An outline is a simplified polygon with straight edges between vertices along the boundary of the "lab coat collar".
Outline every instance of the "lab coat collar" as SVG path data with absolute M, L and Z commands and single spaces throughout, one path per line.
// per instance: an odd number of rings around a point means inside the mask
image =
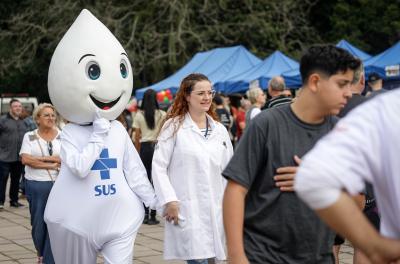
M 197 125 L 195 123 L 192 119 L 189 113 L 186 113 L 185 116 L 182 126 L 182 128 L 196 128 L 198 129 Z M 215 128 L 216 124 L 214 120 L 211 116 L 206 113 L 207 118 L 209 121 L 209 126 L 210 124 L 212 131 Z

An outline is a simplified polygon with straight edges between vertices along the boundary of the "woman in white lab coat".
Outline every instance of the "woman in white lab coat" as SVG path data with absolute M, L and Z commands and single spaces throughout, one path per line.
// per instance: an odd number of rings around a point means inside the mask
M 233 151 L 228 132 L 222 124 L 216 121 L 217 117 L 212 104 L 212 99 L 215 93 L 210 82 L 206 76 L 201 74 L 189 74 L 182 82 L 173 105 L 167 116 L 159 135 L 152 163 L 153 183 L 165 218 L 164 259 L 168 260 L 173 259 L 186 260 L 188 264 L 194 263 L 205 264 L 210 260 L 226 260 L 225 247 L 225 237 L 222 218 L 222 200 L 225 187 L 225 181 L 221 174 L 232 155 Z

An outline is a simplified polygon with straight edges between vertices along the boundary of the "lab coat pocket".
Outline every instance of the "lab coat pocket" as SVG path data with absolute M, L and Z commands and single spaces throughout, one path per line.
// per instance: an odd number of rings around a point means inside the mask
M 192 224 L 190 221 L 190 212 L 189 214 L 190 206 L 190 202 L 186 201 L 181 201 L 180 203 L 178 219 L 178 225 L 173 225 L 174 232 L 179 240 L 181 249 L 185 251 L 185 252 L 189 252 L 191 251 L 192 231 Z
M 224 161 L 225 152 L 229 151 L 226 149 L 228 148 L 227 144 L 223 139 L 219 138 L 214 142 L 213 143 L 210 147 L 211 148 L 209 153 L 211 153 L 211 163 L 215 166 L 221 170 L 225 166 Z

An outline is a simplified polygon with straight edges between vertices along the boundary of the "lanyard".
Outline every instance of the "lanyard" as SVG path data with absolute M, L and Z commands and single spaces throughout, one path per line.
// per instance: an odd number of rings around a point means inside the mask
M 207 116 L 206 118 L 206 129 L 204 137 L 207 138 L 207 136 L 209 128 L 209 122 Z

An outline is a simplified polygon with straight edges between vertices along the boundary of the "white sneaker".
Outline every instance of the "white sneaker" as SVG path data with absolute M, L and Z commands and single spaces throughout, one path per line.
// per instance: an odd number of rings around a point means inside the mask
M 2 204 L 0 204 L 0 210 L 4 209 L 4 205 Z

